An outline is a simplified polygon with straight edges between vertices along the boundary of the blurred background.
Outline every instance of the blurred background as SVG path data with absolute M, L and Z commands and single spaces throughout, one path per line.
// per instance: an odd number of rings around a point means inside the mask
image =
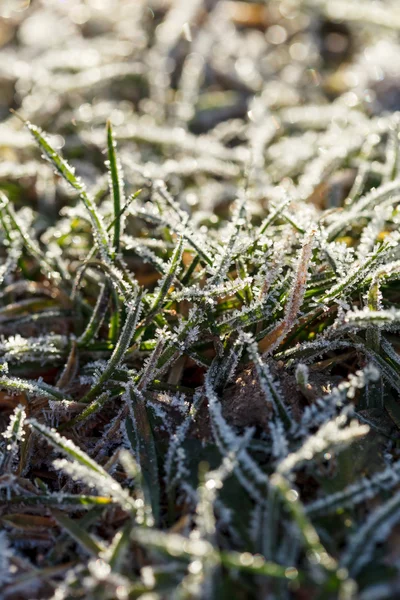
M 236 195 L 235 178 L 253 155 L 260 183 L 266 186 L 282 183 L 289 191 L 308 160 L 338 144 L 354 143 L 354 136 L 371 134 L 370 119 L 400 109 L 400 5 L 396 2 L 373 0 L 286 0 L 262 2 L 223 0 L 0 0 L 0 188 L 6 189 L 17 205 L 28 201 L 46 215 L 53 213 L 67 201 L 67 190 L 53 177 L 51 168 L 39 162 L 30 137 L 16 117 L 9 114 L 10 107 L 54 136 L 52 141 L 73 162 L 88 184 L 95 184 L 103 173 L 104 123 L 110 117 L 123 144 L 122 161 L 126 168 L 128 181 L 133 187 L 141 185 L 143 173 L 164 178 L 189 211 L 203 209 L 223 212 Z M 314 196 L 316 206 L 326 208 L 341 203 L 337 180 L 332 182 L 336 194 Z M 194 189 L 183 190 L 180 172 L 192 178 Z M 338 184 L 345 189 L 352 177 L 347 171 Z M 262 206 L 262 198 L 255 198 L 254 210 Z

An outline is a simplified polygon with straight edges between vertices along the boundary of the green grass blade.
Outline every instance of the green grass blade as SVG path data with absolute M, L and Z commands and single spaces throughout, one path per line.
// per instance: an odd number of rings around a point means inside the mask
M 114 209 L 114 223 L 113 246 L 116 254 L 118 253 L 120 248 L 121 222 L 121 207 L 124 201 L 123 173 L 117 154 L 117 145 L 113 133 L 111 121 L 107 120 L 107 133 L 108 161 L 107 166 L 109 171 L 110 181 L 110 188 L 112 193 Z
M 93 231 L 100 250 L 104 258 L 111 259 L 110 244 L 106 228 L 94 202 L 88 193 L 82 180 L 75 175 L 75 170 L 69 164 L 53 147 L 40 128 L 32 124 L 28 121 L 24 121 L 25 125 L 46 157 L 68 184 L 78 192 L 80 198 L 88 211 L 93 227 Z
M 62 512 L 56 509 L 50 509 L 50 512 L 62 528 L 88 553 L 93 556 L 97 557 L 104 549 L 101 545 L 92 538 L 85 530 L 80 527 L 78 523 L 68 517 Z

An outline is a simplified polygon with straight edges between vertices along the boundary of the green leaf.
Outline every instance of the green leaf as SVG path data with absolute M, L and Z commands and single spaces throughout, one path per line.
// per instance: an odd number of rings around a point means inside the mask
M 119 365 L 129 347 L 131 341 L 136 328 L 141 308 L 141 303 L 142 299 L 139 294 L 133 306 L 130 306 L 128 314 L 118 342 L 105 368 L 102 372 L 97 382 L 81 400 L 81 402 L 88 402 L 97 395 L 102 392 L 103 385 L 110 379 L 114 371 Z
M 113 245 L 116 253 L 118 253 L 120 246 L 121 224 L 121 205 L 124 200 L 123 175 L 122 169 L 117 156 L 116 143 L 113 134 L 112 125 L 110 119 L 107 122 L 107 135 L 108 157 L 108 162 L 107 166 L 109 171 L 110 179 L 110 185 L 113 199 L 114 211 L 114 226 Z
M 82 450 L 70 440 L 62 436 L 53 429 L 51 429 L 40 423 L 35 419 L 29 419 L 28 423 L 31 427 L 34 430 L 44 437 L 52 446 L 58 450 L 69 459 L 77 462 L 98 474 L 108 476 L 108 475 L 101 466 L 93 460 Z
M 84 184 L 80 178 L 76 176 L 74 168 L 70 166 L 68 162 L 54 149 L 42 130 L 28 121 L 24 121 L 25 126 L 30 132 L 38 145 L 43 152 L 45 157 L 49 160 L 56 170 L 65 180 L 70 186 L 78 192 L 80 197 L 88 212 L 91 220 L 96 241 L 98 244 L 101 252 L 104 257 L 110 259 L 111 255 L 109 238 L 101 216 L 94 202 L 88 193 Z
M 66 494 L 55 494 L 53 495 L 45 495 L 31 496 L 27 495 L 14 496 L 8 500 L 8 503 L 13 504 L 22 504 L 30 506 L 50 506 L 76 508 L 80 510 L 85 509 L 89 509 L 95 506 L 106 506 L 112 504 L 113 502 L 112 498 L 101 496 L 80 495 Z
M 130 385 L 124 397 L 129 407 L 130 415 L 126 420 L 126 432 L 131 445 L 133 454 L 137 459 L 139 463 L 142 476 L 142 483 L 145 496 L 151 505 L 154 519 L 157 523 L 160 515 L 160 496 L 159 477 L 157 456 L 153 433 L 146 408 L 144 396 L 138 391 Z
M 86 552 L 96 557 L 104 550 L 103 546 L 94 540 L 85 530 L 80 527 L 78 523 L 68 517 L 62 512 L 56 509 L 50 509 L 51 513 L 58 523 Z
M 24 392 L 36 396 L 48 398 L 50 400 L 56 401 L 71 400 L 71 397 L 51 385 L 45 383 L 32 380 L 27 380 L 14 377 L 2 376 L 0 379 L 0 388 L 9 390 L 11 392 Z

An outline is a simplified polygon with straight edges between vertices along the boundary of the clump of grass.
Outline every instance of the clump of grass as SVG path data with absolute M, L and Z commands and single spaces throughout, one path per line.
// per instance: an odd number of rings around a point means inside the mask
M 382 67 L 378 44 L 385 42 L 396 57 L 399 13 L 395 4 L 384 12 L 374 4 L 307 2 L 217 2 L 211 10 L 202 2 L 122 2 L 100 5 L 37 2 L 7 22 L 11 42 L 1 50 L 12 65 L 30 64 L 21 75 L 10 67 L 15 112 L 0 124 L 0 328 L 0 402 L 2 417 L 0 494 L 2 523 L 0 573 L 5 598 L 99 599 L 154 598 L 391 598 L 396 592 L 400 572 L 389 535 L 400 519 L 398 438 L 400 425 L 399 292 L 399 115 L 384 103 L 393 72 L 378 80 L 370 79 L 364 49 L 377 69 Z M 34 31 L 37 23 L 63 27 L 54 47 Z M 69 47 L 64 49 L 67 22 Z

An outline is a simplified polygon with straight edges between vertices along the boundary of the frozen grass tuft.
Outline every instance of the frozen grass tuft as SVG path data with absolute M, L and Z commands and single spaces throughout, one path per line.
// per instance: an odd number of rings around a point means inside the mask
M 395 2 L 328 2 L 324 0 L 216 1 L 53 2 L 37 0 L 31 3 L 9 2 L 0 25 L 0 421 L 0 497 L 1 501 L 0 580 L 4 599 L 103 600 L 186 598 L 357 599 L 399 597 L 398 524 L 400 520 L 400 338 L 400 172 L 399 9 Z

